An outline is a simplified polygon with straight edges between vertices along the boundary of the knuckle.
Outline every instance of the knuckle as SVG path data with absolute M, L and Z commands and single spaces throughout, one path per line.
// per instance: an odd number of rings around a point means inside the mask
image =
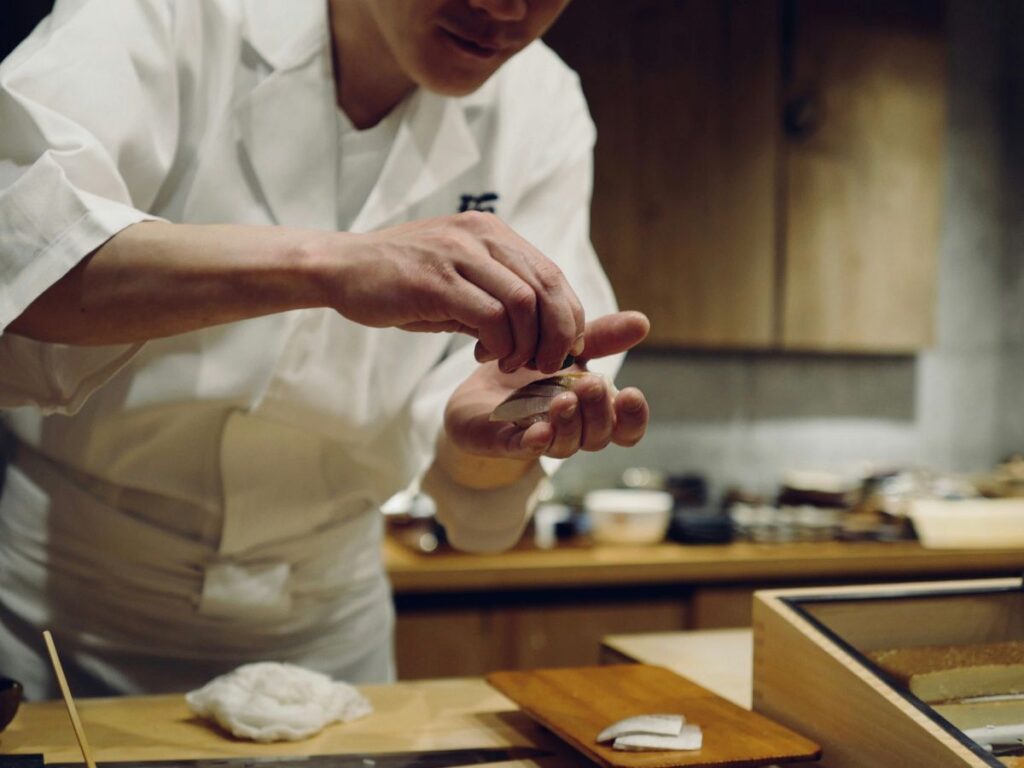
M 471 231 L 477 232 L 489 230 L 494 224 L 496 217 L 488 213 L 477 211 L 466 211 L 456 215 L 457 220 L 461 226 Z
M 506 312 L 504 307 L 500 303 L 496 302 L 488 302 L 483 309 L 481 314 L 484 321 L 490 324 L 497 324 L 506 322 Z
M 511 290 L 508 296 L 508 301 L 510 309 L 519 313 L 525 314 L 534 312 L 537 305 L 537 298 L 535 293 L 526 283 L 520 283 Z
M 540 286 L 545 292 L 552 293 L 561 290 L 565 283 L 564 275 L 561 270 L 552 262 L 545 258 L 536 266 L 536 277 Z

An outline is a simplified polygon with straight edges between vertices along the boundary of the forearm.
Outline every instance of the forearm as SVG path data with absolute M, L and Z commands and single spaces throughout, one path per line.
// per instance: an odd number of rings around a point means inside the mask
M 194 225 L 145 222 L 123 229 L 47 290 L 7 327 L 9 331 L 41 341 L 83 345 L 99 345 L 137 342 L 287 310 L 325 305 L 324 289 L 318 274 L 322 260 L 309 242 L 329 235 L 341 239 L 352 236 L 275 227 L 238 225 Z

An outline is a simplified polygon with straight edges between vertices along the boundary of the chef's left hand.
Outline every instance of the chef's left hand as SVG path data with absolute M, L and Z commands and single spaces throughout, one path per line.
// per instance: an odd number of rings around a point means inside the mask
M 523 369 L 506 375 L 492 362 L 483 365 L 455 391 L 448 403 L 445 414 L 446 437 L 460 452 L 486 457 L 527 461 L 543 455 L 565 459 L 580 450 L 597 452 L 612 443 L 631 447 L 643 437 L 649 420 L 649 407 L 640 389 L 628 387 L 615 394 L 600 376 L 587 376 L 575 382 L 572 390 L 556 396 L 549 409 L 547 422 L 536 423 L 524 429 L 509 422 L 489 421 L 490 414 L 512 391 L 545 375 Z M 626 351 L 646 337 L 650 327 L 648 319 L 640 312 L 620 312 L 593 320 L 586 325 L 584 352 L 570 370 L 585 370 L 585 361 Z

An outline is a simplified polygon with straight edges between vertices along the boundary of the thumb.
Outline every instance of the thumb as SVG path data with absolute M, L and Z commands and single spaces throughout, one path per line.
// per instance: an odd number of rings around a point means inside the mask
M 650 322 L 643 313 L 636 311 L 625 311 L 603 316 L 587 323 L 584 336 L 585 341 L 583 353 L 576 358 L 580 362 L 624 352 L 638 344 L 649 334 Z

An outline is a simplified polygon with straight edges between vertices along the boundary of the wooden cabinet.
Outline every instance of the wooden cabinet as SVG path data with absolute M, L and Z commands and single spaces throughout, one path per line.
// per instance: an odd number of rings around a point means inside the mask
M 643 309 L 652 319 L 652 343 L 733 347 L 762 347 L 774 341 L 774 320 L 778 104 L 778 8 L 775 2 L 744 2 L 653 0 L 591 0 L 572 4 L 546 39 L 580 75 L 597 130 L 592 238 L 623 307 Z
M 908 351 L 931 342 L 942 185 L 941 164 L 946 106 L 941 4 L 930 1 L 800 0 L 795 3 L 787 94 L 791 122 L 802 107 L 807 125 L 792 125 L 785 145 L 784 200 L 785 219 L 782 344 L 787 348 L 886 351 Z
M 399 599 L 395 638 L 398 675 L 403 680 L 453 676 L 482 675 L 494 670 L 593 665 L 599 663 L 600 641 L 609 634 L 676 631 L 688 628 L 687 609 L 689 595 L 686 589 L 640 588 L 625 594 L 614 589 L 595 591 L 552 591 L 471 596 Z
M 571 5 L 546 39 L 580 75 L 598 129 L 592 237 L 624 308 L 640 308 L 652 317 L 652 345 L 677 347 L 905 352 L 927 345 L 931 338 L 942 178 L 941 173 L 946 98 L 942 3 L 934 0 L 589 0 Z

